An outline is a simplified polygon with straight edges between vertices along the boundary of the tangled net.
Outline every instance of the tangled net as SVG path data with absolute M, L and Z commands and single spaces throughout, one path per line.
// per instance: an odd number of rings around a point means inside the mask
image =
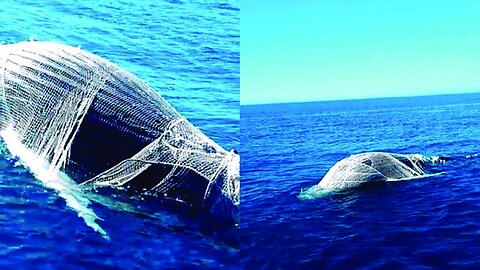
M 209 212 L 224 215 L 239 207 L 239 157 L 235 151 L 227 151 L 207 137 L 184 118 L 147 84 L 109 61 L 75 47 L 49 42 L 21 42 L 16 44 L 0 45 L 0 130 L 13 129 L 21 142 L 41 159 L 49 162 L 51 171 L 64 171 L 83 186 L 91 188 L 136 186 L 144 193 L 153 195 L 171 197 L 202 208 L 207 208 Z
M 355 187 L 363 183 L 378 181 L 399 180 L 424 176 L 426 173 L 423 167 L 428 158 L 419 154 L 406 155 L 378 152 L 372 152 L 353 155 L 338 162 L 328 171 L 318 185 L 319 187 L 327 189 L 341 189 Z

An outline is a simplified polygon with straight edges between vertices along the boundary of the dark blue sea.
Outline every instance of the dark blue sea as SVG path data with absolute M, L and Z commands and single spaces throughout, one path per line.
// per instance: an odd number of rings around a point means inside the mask
M 241 106 L 242 205 L 241 236 L 241 255 L 246 269 L 480 269 L 480 94 L 457 95 L 285 104 Z M 371 151 L 381 151 L 406 154 L 417 153 L 428 156 L 439 156 L 451 158 L 443 164 L 435 164 L 435 170 L 444 174 L 408 181 L 375 183 L 354 189 L 330 193 L 316 199 L 300 201 L 297 197 L 302 190 L 317 184 L 330 167 L 340 160 L 353 154 Z
M 13 43 L 26 40 L 51 41 L 77 46 L 110 60 L 144 80 L 157 91 L 184 116 L 211 138 L 228 150 L 239 147 L 239 3 L 235 0 L 207 1 L 203 0 L 87 1 L 64 0 L 60 1 L 4 0 L 0 2 L 0 43 Z M 0 159 L 0 267 L 5 269 L 143 269 L 202 268 L 237 268 L 239 259 L 238 228 L 210 228 L 189 216 L 127 198 L 99 203 L 93 200 L 91 207 L 100 219 L 99 224 L 106 232 L 110 239 L 106 239 L 86 225 L 55 191 L 46 187 L 22 166 L 4 154 Z M 97 198 L 104 201 L 109 198 Z

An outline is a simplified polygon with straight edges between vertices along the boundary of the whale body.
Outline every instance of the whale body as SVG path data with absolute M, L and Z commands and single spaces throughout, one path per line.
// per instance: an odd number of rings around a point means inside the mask
M 66 173 L 82 187 L 94 189 L 104 187 L 127 189 L 141 194 L 175 200 L 189 206 L 196 212 L 206 213 L 220 220 L 234 220 L 238 219 L 239 197 L 239 157 L 235 150 L 227 151 L 210 139 L 183 117 L 146 83 L 112 63 L 100 57 L 75 47 L 49 42 L 34 42 L 0 45 L 0 134 L 14 134 L 24 147 L 35 154 L 41 160 L 48 162 L 50 170 Z
M 369 152 L 350 156 L 338 162 L 329 170 L 318 184 L 319 187 L 326 189 L 342 189 L 356 187 L 362 184 L 370 182 L 389 181 L 395 181 L 426 176 L 425 165 L 432 161 L 428 157 L 418 154 L 413 154 L 407 155 L 379 152 Z

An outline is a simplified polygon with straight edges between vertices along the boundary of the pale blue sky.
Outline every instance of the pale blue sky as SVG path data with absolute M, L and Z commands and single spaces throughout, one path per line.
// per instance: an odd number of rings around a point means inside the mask
M 444 0 L 431 1 L 387 0 L 327 0 L 323 1 L 241 0 L 241 105 L 249 104 L 385 97 L 474 92 L 480 92 L 480 1 Z

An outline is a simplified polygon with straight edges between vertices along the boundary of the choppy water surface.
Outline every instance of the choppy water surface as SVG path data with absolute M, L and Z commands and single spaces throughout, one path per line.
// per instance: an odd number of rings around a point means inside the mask
M 480 264 L 480 156 L 480 128 L 478 121 L 480 114 L 480 94 L 445 96 L 290 104 L 247 106 L 241 107 L 242 191 L 242 257 L 247 269 L 296 269 L 300 267 L 311 269 L 476 269 Z M 453 158 L 434 169 L 445 173 L 437 176 L 398 182 L 371 184 L 356 189 L 330 194 L 317 199 L 300 201 L 297 197 L 301 190 L 316 185 L 331 166 L 349 155 L 368 151 L 383 151 L 408 154 L 417 153 L 429 156 L 444 156 Z
M 32 39 L 42 41 L 54 41 L 79 47 L 108 59 L 143 79 L 166 98 L 177 110 L 211 138 L 227 149 L 238 148 L 239 114 L 239 1 L 210 2 L 201 0 L 197 1 L 11 1 L 0 1 L 0 43 L 11 43 Z M 0 266 L 11 267 L 15 266 L 70 269 L 101 267 L 132 269 L 144 268 L 221 267 L 238 268 L 238 228 L 211 228 L 200 223 L 188 215 L 161 208 L 154 202 L 133 200 L 121 194 L 89 194 L 90 207 L 99 218 L 98 223 L 107 233 L 110 241 L 93 231 L 66 202 L 59 194 L 37 179 L 16 160 L 8 159 L 3 153 L 0 162 Z

